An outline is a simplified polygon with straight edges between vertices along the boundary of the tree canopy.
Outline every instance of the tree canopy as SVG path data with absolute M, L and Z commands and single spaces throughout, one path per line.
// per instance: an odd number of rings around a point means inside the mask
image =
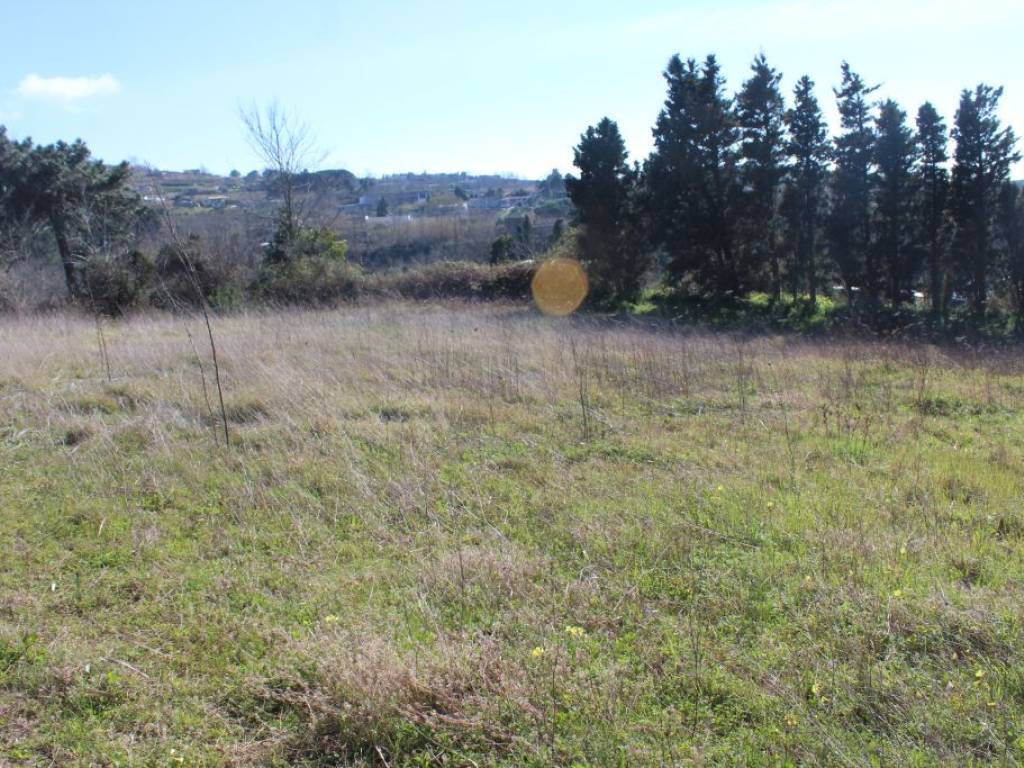
M 7 225 L 46 226 L 52 233 L 64 272 L 68 293 L 73 300 L 83 298 L 86 287 L 81 274 L 83 265 L 92 254 L 119 249 L 135 232 L 137 226 L 146 216 L 138 194 L 128 186 L 130 169 L 127 163 L 110 166 L 92 158 L 88 147 L 80 139 L 68 144 L 62 141 L 47 145 L 34 145 L 31 139 L 11 142 L 0 125 L 0 216 Z
M 935 322 L 942 322 L 950 310 L 950 297 L 966 296 L 975 315 L 984 315 L 991 290 L 1024 313 L 1024 284 L 1019 259 L 1016 197 L 1010 202 L 1009 171 L 1019 157 L 1012 128 L 1002 126 L 997 113 L 1002 89 L 983 84 L 963 92 L 951 132 L 930 102 L 919 106 L 913 126 L 904 107 L 891 99 L 876 100 L 877 85 L 870 84 L 847 62 L 842 62 L 833 92 L 840 117 L 838 134 L 830 138 L 813 83 L 807 75 L 798 79 L 787 107 L 781 75 L 761 53 L 752 62 L 749 76 L 731 96 L 715 55 L 700 60 L 673 55 L 664 71 L 666 98 L 653 127 L 654 149 L 641 167 L 630 169 L 618 127 L 608 119 L 587 130 L 575 151 L 580 176 L 566 180 L 582 233 L 583 253 L 597 271 L 615 261 L 621 274 L 629 273 L 632 295 L 651 262 L 660 264 L 666 284 L 680 294 L 729 300 L 762 290 L 778 302 L 784 287 L 815 304 L 821 288 L 840 289 L 852 305 L 871 313 L 886 299 L 894 311 L 927 292 Z

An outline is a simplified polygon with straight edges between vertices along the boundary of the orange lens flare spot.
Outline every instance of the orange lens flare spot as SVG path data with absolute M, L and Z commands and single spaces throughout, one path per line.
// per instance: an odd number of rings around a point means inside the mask
M 577 260 L 564 258 L 553 258 L 543 263 L 538 269 L 531 282 L 531 288 L 534 301 L 539 309 L 545 314 L 559 316 L 567 316 L 577 310 L 587 296 L 588 290 L 588 281 L 585 271 Z

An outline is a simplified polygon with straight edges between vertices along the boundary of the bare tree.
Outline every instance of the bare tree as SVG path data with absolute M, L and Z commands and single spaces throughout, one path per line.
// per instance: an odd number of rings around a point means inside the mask
M 279 187 L 282 199 L 282 207 L 280 213 L 280 232 L 286 242 L 291 242 L 303 220 L 303 204 L 298 195 L 298 179 L 303 172 L 323 161 L 323 154 L 318 148 L 308 125 L 274 101 L 261 110 L 255 103 L 248 108 L 240 108 L 240 117 L 246 130 L 247 138 L 252 149 L 275 175 L 275 182 Z

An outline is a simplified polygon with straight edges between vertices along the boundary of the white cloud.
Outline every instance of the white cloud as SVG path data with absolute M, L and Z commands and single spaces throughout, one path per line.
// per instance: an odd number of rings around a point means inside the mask
M 20 111 L 9 111 L 0 109 L 0 124 L 7 122 L 13 122 L 22 119 L 23 115 Z
M 17 86 L 16 93 L 25 98 L 54 102 L 71 108 L 81 101 L 97 96 L 114 94 L 120 91 L 120 83 L 110 73 L 97 76 L 69 77 L 45 77 L 35 74 L 29 74 Z

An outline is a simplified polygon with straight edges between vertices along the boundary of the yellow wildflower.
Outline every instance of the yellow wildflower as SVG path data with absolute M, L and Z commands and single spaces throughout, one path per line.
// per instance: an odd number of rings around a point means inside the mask
M 535 659 L 540 658 L 545 652 L 543 648 L 538 646 L 531 649 L 531 657 Z

